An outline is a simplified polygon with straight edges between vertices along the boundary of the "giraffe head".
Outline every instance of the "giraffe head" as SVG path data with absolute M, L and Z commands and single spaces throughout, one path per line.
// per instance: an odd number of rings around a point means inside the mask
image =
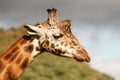
M 57 10 L 53 8 L 54 9 L 47 9 L 48 13 L 48 20 L 42 23 L 39 23 L 35 25 L 24 25 L 24 26 L 27 30 L 29 34 L 34 35 L 35 35 L 39 36 L 40 46 L 42 48 L 41 50 L 53 53 L 54 54 L 60 56 L 72 58 L 76 59 L 78 61 L 85 61 L 89 62 L 90 61 L 90 57 L 89 56 L 85 50 L 79 43 L 78 41 L 72 33 L 70 28 L 71 24 L 70 20 L 65 19 L 67 20 L 60 21 L 59 22 L 58 17 L 56 13 Z

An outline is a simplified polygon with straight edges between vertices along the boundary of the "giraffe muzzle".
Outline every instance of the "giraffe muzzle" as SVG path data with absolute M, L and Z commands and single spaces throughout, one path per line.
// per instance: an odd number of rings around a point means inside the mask
M 84 62 L 90 62 L 90 58 L 88 54 L 86 53 L 77 53 L 72 55 L 74 55 L 74 59 L 77 61 L 82 62 L 86 61 Z

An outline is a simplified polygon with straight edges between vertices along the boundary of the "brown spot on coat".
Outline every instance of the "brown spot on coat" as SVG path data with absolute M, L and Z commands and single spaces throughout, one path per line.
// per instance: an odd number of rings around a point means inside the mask
M 24 70 L 29 64 L 29 59 L 27 58 L 25 59 L 24 60 L 21 65 L 20 68 Z
M 40 48 L 38 47 L 36 47 L 36 51 L 40 51 Z
M 11 67 L 8 67 L 6 72 L 4 76 L 4 80 L 18 80 L 18 76 L 16 75 L 14 70 L 13 67 L 9 66 Z
M 17 58 L 16 63 L 16 64 L 20 64 L 20 63 L 23 58 L 23 54 L 22 54 Z
M 10 62 L 14 61 L 17 57 L 19 52 L 19 51 L 15 53 L 14 52 L 14 56 L 13 54 L 9 61 Z
M 49 45 L 49 41 L 47 39 L 46 44 Z
M 29 45 L 24 47 L 24 51 L 27 52 L 31 53 L 33 50 L 33 45 Z
M 59 44 L 63 45 L 65 43 L 63 41 Z
M 13 55 L 19 48 L 17 45 L 16 47 L 12 49 L 9 53 L 4 56 L 4 59 L 7 60 L 13 56 Z
M 66 44 L 63 46 L 67 47 L 68 43 L 64 43 Z
M 51 48 L 55 48 L 55 46 L 52 42 L 51 47 Z
M 20 45 L 22 45 L 26 43 L 28 41 L 26 40 L 22 40 L 20 43 Z
M 59 44 L 56 44 L 56 47 L 59 47 Z
M 6 60 L 7 60 L 11 57 L 12 53 L 9 53 L 5 55 L 4 58 Z
M 41 52 L 44 52 L 48 50 L 45 48 L 41 48 Z
M 12 53 L 16 52 L 19 48 L 17 45 L 16 47 L 11 50 L 11 54 Z
M 61 53 L 61 49 L 55 49 L 55 53 L 57 53 L 59 55 Z

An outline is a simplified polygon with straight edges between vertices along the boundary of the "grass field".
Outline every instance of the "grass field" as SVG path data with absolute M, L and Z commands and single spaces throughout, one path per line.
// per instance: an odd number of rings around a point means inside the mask
M 19 80 L 114 80 L 113 78 L 109 76 L 99 72 L 98 71 L 91 68 L 89 64 L 85 63 L 76 62 L 75 60 L 67 58 L 60 57 L 50 54 L 52 53 L 45 52 L 40 55 L 33 61 L 31 65 L 20 78 Z M 7 48 L 24 34 L 26 33 L 25 29 L 24 29 L 21 27 L 17 28 L 12 28 L 8 30 L 6 30 L 0 29 L 0 53 L 1 53 L 7 49 Z

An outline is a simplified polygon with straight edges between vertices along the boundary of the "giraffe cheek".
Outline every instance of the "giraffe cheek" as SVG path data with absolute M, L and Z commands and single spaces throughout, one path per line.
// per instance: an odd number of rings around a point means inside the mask
M 54 50 L 55 46 L 52 42 L 51 47 L 52 48 L 53 48 Z

